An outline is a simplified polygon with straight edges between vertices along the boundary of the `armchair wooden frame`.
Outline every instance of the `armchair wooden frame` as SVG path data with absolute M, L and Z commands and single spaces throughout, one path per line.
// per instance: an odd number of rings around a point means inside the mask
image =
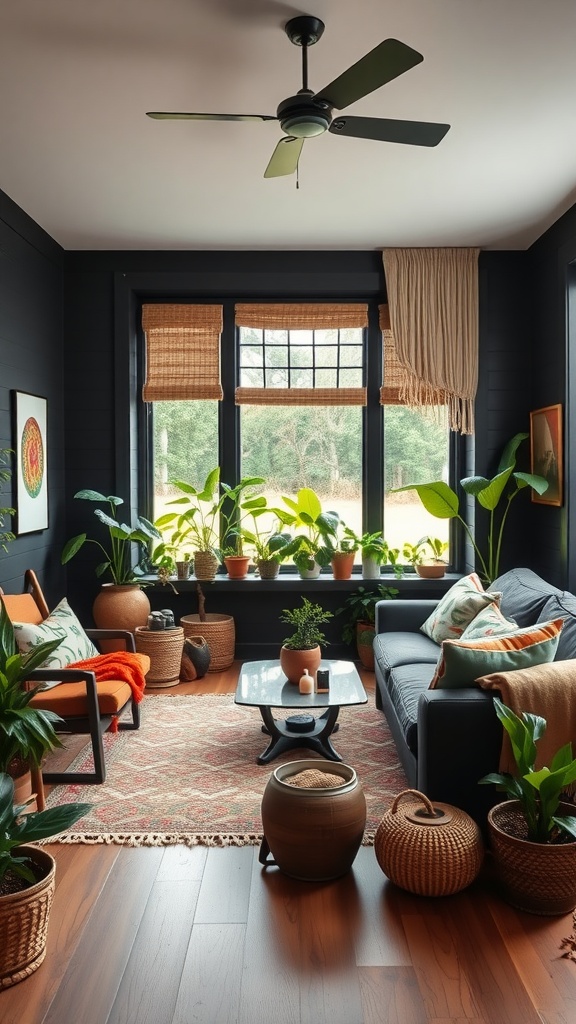
M 57 701 L 50 706 L 64 720 L 55 728 L 58 733 L 90 734 L 94 765 L 94 772 L 42 771 L 42 778 L 45 783 L 94 784 L 104 783 L 106 775 L 103 735 L 113 721 L 114 715 L 102 713 L 99 705 L 98 686 L 94 672 L 73 668 L 38 669 L 29 673 L 28 682 L 61 680 L 62 684 L 84 682 L 86 692 L 86 713 L 78 716 L 63 714 L 58 710 Z M 38 613 L 37 622 L 47 618 L 50 612 L 39 582 L 33 570 L 26 570 L 24 592 L 30 596 Z M 100 640 L 123 640 L 127 650 L 135 652 L 134 636 L 129 630 L 87 629 L 86 633 L 97 645 Z M 119 721 L 119 730 L 137 730 L 140 724 L 140 709 L 132 694 L 119 710 L 122 711 L 130 706 L 131 720 Z M 20 601 L 22 597 L 12 598 L 0 590 L 8 615 L 16 621 L 21 614 L 21 605 L 15 610 L 16 601 Z

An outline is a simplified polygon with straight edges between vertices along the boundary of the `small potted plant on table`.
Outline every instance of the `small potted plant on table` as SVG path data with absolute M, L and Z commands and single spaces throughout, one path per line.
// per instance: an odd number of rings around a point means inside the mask
M 284 609 L 279 620 L 290 624 L 293 628 L 291 635 L 285 639 L 280 651 L 280 665 L 288 680 L 296 685 L 306 670 L 312 676 L 321 662 L 321 646 L 329 643 L 319 627 L 333 617 L 333 613 L 303 597 L 301 606 L 294 609 Z

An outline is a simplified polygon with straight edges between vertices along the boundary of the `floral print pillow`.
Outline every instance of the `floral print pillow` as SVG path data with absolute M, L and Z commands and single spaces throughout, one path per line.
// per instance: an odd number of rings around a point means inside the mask
M 447 639 L 459 639 L 466 628 L 480 611 L 490 605 L 500 603 L 501 593 L 485 591 L 477 574 L 472 573 L 459 580 L 451 587 L 440 601 L 432 613 L 420 628 L 428 636 L 438 644 Z

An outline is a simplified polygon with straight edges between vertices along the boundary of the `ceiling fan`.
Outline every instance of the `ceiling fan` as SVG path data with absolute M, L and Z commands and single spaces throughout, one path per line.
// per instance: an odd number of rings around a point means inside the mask
M 302 87 L 296 94 L 280 102 L 276 115 L 167 112 L 147 112 L 147 116 L 157 119 L 236 121 L 264 121 L 277 120 L 287 137 L 279 141 L 264 173 L 266 178 L 292 174 L 296 171 L 304 140 L 328 131 L 335 134 L 395 143 L 432 147 L 439 143 L 450 128 L 449 124 L 351 116 L 333 118 L 333 109 L 341 110 L 399 76 L 422 61 L 423 55 L 397 39 L 390 38 L 383 41 L 323 89 L 315 93 L 308 86 L 307 49 L 321 38 L 325 27 L 320 19 L 306 15 L 293 18 L 286 23 L 285 31 L 292 43 L 302 48 Z

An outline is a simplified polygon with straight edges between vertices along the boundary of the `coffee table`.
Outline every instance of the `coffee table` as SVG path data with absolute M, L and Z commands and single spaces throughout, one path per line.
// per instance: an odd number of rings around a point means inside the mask
M 263 731 L 270 735 L 268 747 L 257 759 L 257 764 L 266 764 L 287 751 L 300 747 L 309 748 L 331 761 L 343 761 L 332 745 L 330 737 L 338 728 L 337 720 L 340 707 L 367 703 L 367 695 L 353 662 L 332 660 L 322 661 L 320 668 L 329 670 L 330 681 L 329 692 L 306 695 L 300 694 L 298 686 L 287 681 L 278 661 L 265 660 L 242 663 L 235 695 L 235 704 L 259 707 L 263 722 Z M 295 709 L 298 713 L 285 719 L 275 719 L 272 713 L 272 708 Z M 312 714 L 315 709 L 327 709 L 317 717 Z

